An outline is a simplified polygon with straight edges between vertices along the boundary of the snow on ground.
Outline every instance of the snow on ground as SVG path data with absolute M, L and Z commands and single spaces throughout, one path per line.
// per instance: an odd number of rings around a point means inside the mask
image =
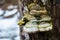
M 2 16 L 0 16 L 0 36 L 0 40 L 13 40 L 12 38 L 15 38 L 13 39 L 15 40 L 20 40 L 19 31 L 19 26 L 17 25 L 18 19 L 18 13 L 11 18 L 1 19 L 2 18 L 4 17 Z M 14 9 L 11 11 L 6 10 L 5 15 L 3 16 L 8 16 L 12 15 L 17 12 L 17 9 Z M 0 15 L 3 14 L 3 10 L 0 9 Z M 11 7 L 13 7 L 12 5 Z
M 12 6 L 14 5 L 10 5 L 6 8 L 9 9 L 16 9 L 18 7 L 16 5 Z
M 15 14 L 17 11 L 17 9 L 14 9 L 10 11 L 7 10 L 5 15 L 3 16 L 9 16 Z
M 12 39 L 8 39 L 4 38 L 5 39 L 0 39 L 1 40 L 10 40 Z
M 2 15 L 4 11 L 0 8 L 0 15 Z

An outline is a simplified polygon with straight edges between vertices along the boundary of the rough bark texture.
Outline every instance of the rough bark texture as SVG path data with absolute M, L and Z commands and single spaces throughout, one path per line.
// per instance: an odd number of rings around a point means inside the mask
M 59 0 L 53 0 L 52 4 L 53 3 L 51 6 L 51 14 L 53 25 L 53 29 L 51 31 L 45 32 L 41 32 L 33 33 L 29 34 L 30 40 L 60 40 L 60 4 Z

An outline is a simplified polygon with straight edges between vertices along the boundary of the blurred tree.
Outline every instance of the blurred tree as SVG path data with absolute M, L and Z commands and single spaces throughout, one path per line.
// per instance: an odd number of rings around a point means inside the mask
M 8 9 L 6 8 L 10 5 L 17 5 L 18 3 L 18 1 L 16 0 L 1 0 L 3 1 L 0 0 L 0 6 L 1 4 L 0 8 L 4 9 L 2 10 Z

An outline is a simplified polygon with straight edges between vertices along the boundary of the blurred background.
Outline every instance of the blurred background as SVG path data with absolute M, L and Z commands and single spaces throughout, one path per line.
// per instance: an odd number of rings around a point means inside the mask
M 17 7 L 18 1 L 19 0 L 0 0 L 0 40 L 20 40 L 19 31 L 19 27 L 17 23 L 18 23 L 19 17 L 20 15 L 18 11 L 18 5 Z

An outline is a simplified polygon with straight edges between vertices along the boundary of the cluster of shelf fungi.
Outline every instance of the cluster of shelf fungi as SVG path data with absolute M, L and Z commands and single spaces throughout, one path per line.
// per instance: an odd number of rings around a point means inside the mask
M 22 40 L 60 40 L 60 25 L 59 24 L 60 24 L 60 12 L 59 11 L 60 11 L 60 3 L 59 3 L 60 1 L 59 0 L 46 0 L 46 5 L 42 5 L 45 4 L 41 0 L 37 0 L 37 1 L 36 0 L 34 1 L 34 0 L 26 0 L 24 1 L 24 0 L 22 2 L 23 3 L 23 6 L 27 6 L 27 3 L 29 5 L 30 3 L 35 2 L 36 3 L 37 2 L 37 4 L 39 4 L 41 7 L 45 7 L 47 11 L 48 14 L 51 18 L 52 21 L 51 21 L 53 26 L 52 26 L 52 29 L 48 31 L 44 31 L 42 32 L 42 31 L 38 31 L 33 33 L 26 33 L 26 34 L 28 34 L 27 38 L 22 33 L 25 33 L 23 32 L 23 27 L 25 27 L 26 22 L 25 24 L 23 24 L 25 22 L 25 20 L 23 20 L 24 22 L 22 22 L 21 23 L 19 22 L 20 28 L 21 28 L 21 31 L 20 32 L 21 32 L 21 38 Z M 36 14 L 31 14 L 38 19 L 37 20 L 40 20 L 37 16 Z M 26 12 L 25 13 L 29 13 L 31 9 L 32 10 L 30 7 L 29 12 L 27 12 L 25 9 Z M 26 20 L 29 21 L 29 20 Z M 39 16 L 39 14 L 38 15 Z M 23 19 L 25 19 L 23 18 Z M 22 26 L 23 25 L 23 27 Z M 36 1 L 36 2 L 35 2 Z M 29 7 L 29 6 L 28 6 Z M 35 7 L 35 6 L 34 6 Z M 35 9 L 35 8 L 34 8 Z M 21 24 L 22 24 L 22 25 Z M 28 30 L 27 30 L 28 31 Z M 26 32 L 26 31 L 25 31 Z M 29 37 L 28 37 L 29 36 Z M 28 39 L 29 38 L 29 39 Z

